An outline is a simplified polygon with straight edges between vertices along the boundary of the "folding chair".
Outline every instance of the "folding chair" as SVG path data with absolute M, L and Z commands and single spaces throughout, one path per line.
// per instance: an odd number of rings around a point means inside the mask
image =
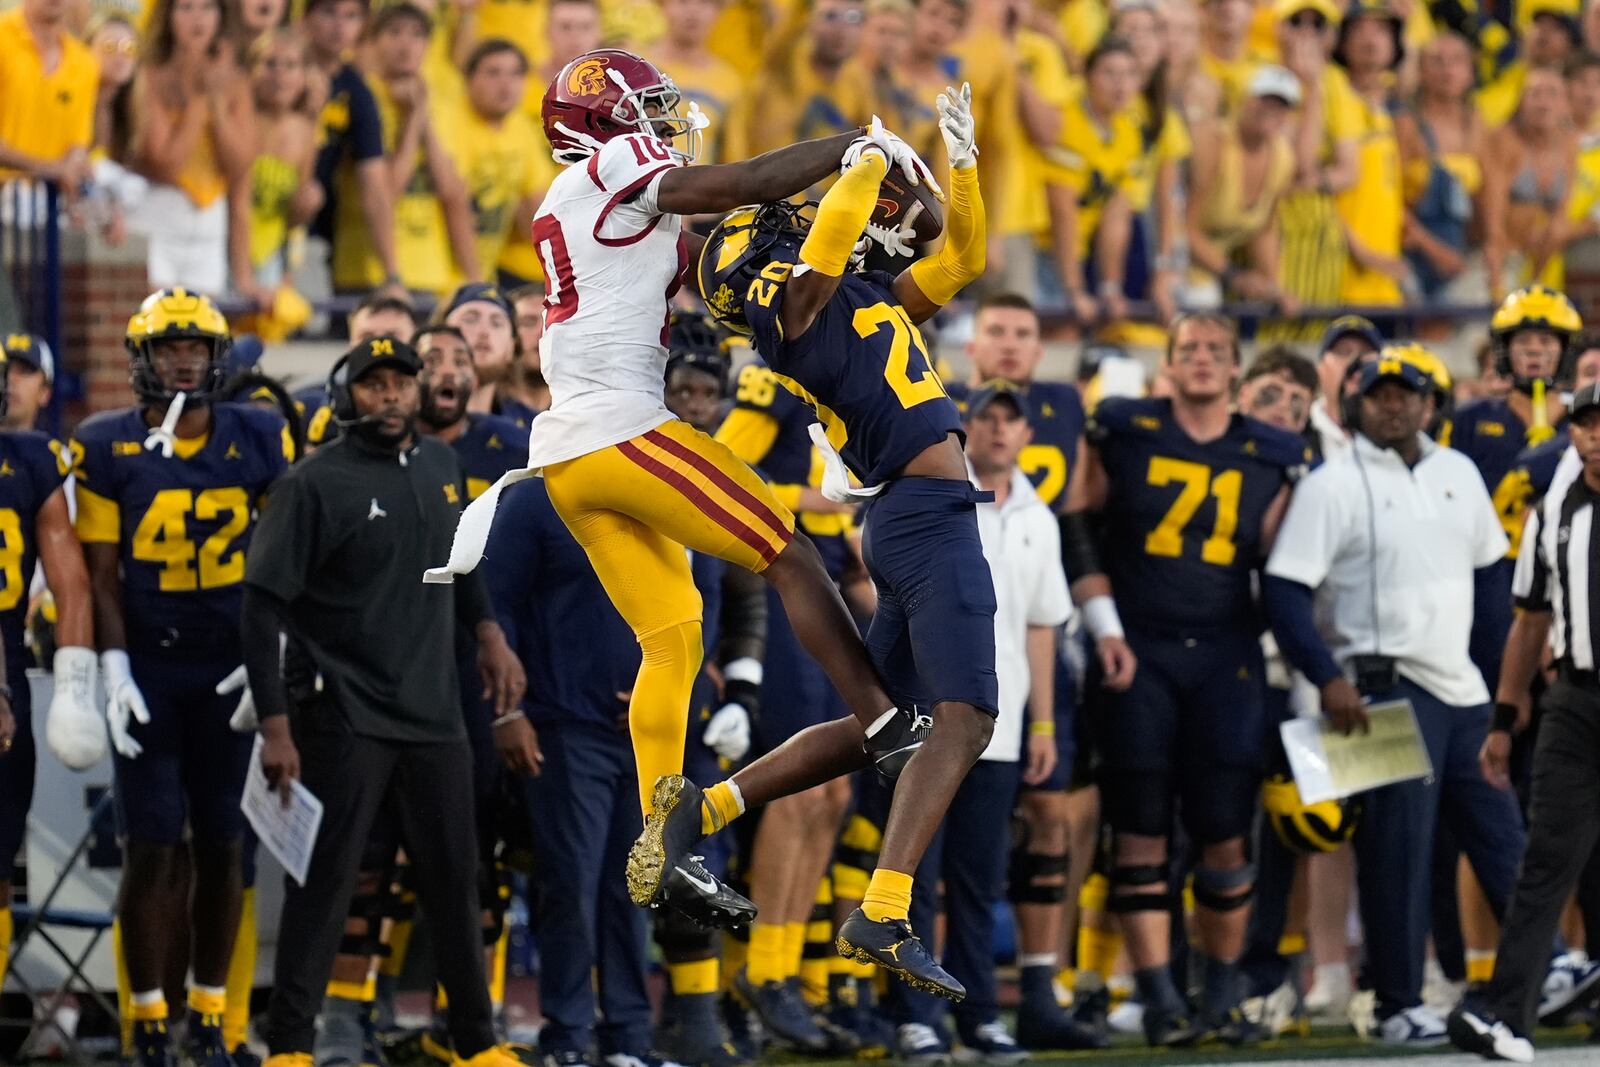
M 26 1046 L 38 1033 L 52 1028 L 58 1010 L 73 994 L 92 1001 L 113 1021 L 118 1015 L 116 1004 L 99 991 L 83 970 L 103 937 L 113 928 L 112 913 L 53 907 L 54 902 L 92 841 L 94 824 L 111 810 L 112 792 L 108 789 L 97 801 L 91 813 L 89 830 L 62 863 L 55 881 L 40 903 L 17 903 L 12 910 L 16 929 L 9 964 L 0 981 L 10 980 L 36 1004 L 32 1020 L 0 1020 L 0 1028 L 27 1029 L 22 1045 Z M 17 965 L 34 941 L 41 942 L 67 970 L 59 989 L 45 991 L 32 985 Z M 74 954 L 50 931 L 77 930 L 91 933 L 80 950 Z M 72 1062 L 84 1062 L 91 1058 L 74 1036 L 58 1031 Z

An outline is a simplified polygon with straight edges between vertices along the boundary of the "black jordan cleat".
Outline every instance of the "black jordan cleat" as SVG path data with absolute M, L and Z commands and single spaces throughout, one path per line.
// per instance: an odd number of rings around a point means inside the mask
M 892 785 L 911 758 L 921 747 L 931 732 L 933 721 L 930 715 L 914 713 L 906 708 L 896 709 L 894 717 L 875 734 L 865 740 L 862 746 L 885 783 Z
M 646 816 L 644 829 L 630 850 L 625 872 L 631 899 L 639 906 L 670 906 L 701 926 L 719 928 L 748 924 L 757 914 L 752 902 L 724 886 L 690 851 L 704 836 L 701 829 L 701 790 L 681 775 L 660 776 L 653 790 L 651 813 Z
M 1204 1036 L 1204 1030 L 1182 1012 L 1145 1006 L 1142 1023 L 1148 1046 L 1156 1048 L 1176 1048 L 1194 1045 Z
M 958 1002 L 965 998 L 966 992 L 962 984 L 942 968 L 912 931 L 909 922 L 903 919 L 892 919 L 875 922 L 867 918 L 860 908 L 852 912 L 839 929 L 835 944 L 838 954 L 843 958 L 880 965 L 914 988 Z

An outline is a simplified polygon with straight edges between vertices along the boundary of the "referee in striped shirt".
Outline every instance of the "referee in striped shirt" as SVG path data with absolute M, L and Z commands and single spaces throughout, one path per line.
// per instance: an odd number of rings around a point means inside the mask
M 1534 757 L 1527 844 L 1515 891 L 1504 921 L 1494 975 L 1482 994 L 1468 998 L 1449 1018 L 1449 1035 L 1458 1047 L 1494 1059 L 1530 1062 L 1536 1011 L 1560 915 L 1600 835 L 1600 589 L 1595 568 L 1600 545 L 1600 383 L 1580 389 L 1570 400 L 1569 433 L 1582 465 L 1580 476 L 1564 489 L 1549 494 L 1529 511 L 1512 587 L 1519 612 L 1509 634 L 1503 656 L 1494 721 L 1479 758 L 1485 778 L 1507 789 L 1511 731 L 1528 721 L 1527 695 L 1548 641 L 1553 652 L 1558 679 L 1543 695 L 1542 716 Z

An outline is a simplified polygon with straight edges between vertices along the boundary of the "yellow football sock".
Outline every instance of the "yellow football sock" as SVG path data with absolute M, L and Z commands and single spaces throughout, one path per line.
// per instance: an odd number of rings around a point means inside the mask
M 258 932 L 255 906 L 256 892 L 254 886 L 243 889 L 241 916 L 226 981 L 227 995 L 222 1027 L 225 1047 L 231 1050 L 246 1042 L 258 948 Z
M 1466 977 L 1469 984 L 1487 983 L 1493 977 L 1496 960 L 1496 951 L 1472 950 L 1468 949 L 1465 954 Z
M 489 978 L 489 993 L 492 1006 L 497 1009 L 503 1006 L 505 997 L 507 960 L 510 922 L 502 921 L 500 934 L 495 943 Z
M 817 1004 L 826 1003 L 828 990 L 829 961 L 833 956 L 833 939 L 834 933 L 832 917 L 834 899 L 831 880 L 825 876 L 819 883 L 811 915 L 804 928 L 804 943 L 799 964 L 799 972 L 807 999 Z
M 389 954 L 381 960 L 379 967 L 380 973 L 386 976 L 399 978 L 405 965 L 407 953 L 414 926 L 412 918 L 395 919 L 390 925 L 388 934 Z M 410 894 L 405 894 L 402 898 L 402 903 L 411 903 Z
M 327 996 L 344 1000 L 371 1003 L 376 997 L 376 976 L 370 974 L 367 978 L 360 982 L 336 980 L 330 980 L 325 991 Z
M 744 812 L 744 802 L 730 782 L 720 782 L 704 791 L 702 805 L 702 832 L 709 835 L 723 828 L 736 819 Z
M 832 869 L 832 889 L 835 900 L 860 901 L 866 892 L 870 872 L 876 865 L 877 854 L 881 846 L 882 836 L 880 829 L 868 819 L 858 814 L 848 819 L 840 836 Z
M 1091 872 L 1086 878 L 1079 892 L 1078 900 L 1080 911 L 1103 911 L 1107 902 L 1109 885 L 1106 875 Z
M 1307 949 L 1307 943 L 1306 936 L 1302 933 L 1286 933 L 1280 938 L 1277 951 L 1280 956 L 1294 956 L 1304 953 Z
M 11 910 L 8 906 L 0 909 L 0 981 L 2 981 L 8 966 L 13 935 L 13 916 Z
M 868 888 L 862 899 L 862 910 L 868 919 L 877 922 L 889 919 L 907 919 L 914 881 L 912 875 L 879 867 L 873 873 Z
M 1102 930 L 1086 924 L 1079 929 L 1077 959 L 1080 972 L 1096 973 L 1103 979 L 1108 979 L 1115 971 L 1116 963 L 1122 947 L 1122 938 L 1118 932 Z
M 133 1022 L 131 980 L 129 979 L 122 939 L 120 920 L 114 920 L 112 932 L 113 951 L 116 972 L 119 1025 L 121 1048 L 124 1055 L 131 1056 L 133 1049 Z
M 758 921 L 751 924 L 748 954 L 746 968 L 749 981 L 756 986 L 783 979 L 782 964 L 785 936 L 785 925 L 776 923 L 765 923 Z
M 869 963 L 861 963 L 835 955 L 831 955 L 828 961 L 830 975 L 837 975 L 871 981 L 876 971 L 876 965 Z
M 787 979 L 798 975 L 803 954 L 807 923 L 803 922 L 788 922 L 783 925 L 783 940 L 780 961 L 783 979 Z
M 692 689 L 700 670 L 704 649 L 698 618 L 638 635 L 642 659 L 630 700 L 628 722 L 635 758 L 643 812 L 654 811 L 652 798 L 657 778 L 681 773 L 687 733 L 687 719 L 684 710 L 689 705 Z
M 226 990 L 211 989 L 197 985 L 190 985 L 187 996 L 187 1005 L 190 1011 L 204 1018 L 215 1017 L 219 1025 L 226 1008 Z
M 722 981 L 727 982 L 745 966 L 750 957 L 749 927 L 742 940 L 733 936 L 734 931 L 728 931 L 722 938 Z
M 718 962 L 715 958 L 681 963 L 668 963 L 668 972 L 671 989 L 675 995 L 682 996 L 717 993 L 720 987 L 720 979 Z
M 131 1004 L 131 1015 L 134 1022 L 156 1022 L 168 1020 L 168 1007 L 164 997 L 158 995 L 153 999 L 145 999 L 143 994 L 134 994 Z

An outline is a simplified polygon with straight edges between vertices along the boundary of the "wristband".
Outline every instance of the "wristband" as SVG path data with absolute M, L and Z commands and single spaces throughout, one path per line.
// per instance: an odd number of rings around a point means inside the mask
M 520 709 L 515 709 L 493 720 L 490 725 L 492 729 L 526 717 L 524 711 Z
M 1085 626 L 1096 639 L 1111 637 L 1121 638 L 1125 635 L 1114 600 L 1111 596 L 1103 594 L 1089 598 L 1081 607 Z
M 1052 720 L 1040 720 L 1028 723 L 1028 732 L 1030 736 L 1054 737 L 1056 733 L 1056 723 Z
M 1504 702 L 1495 702 L 1490 728 L 1491 732 L 1498 731 L 1509 733 L 1513 732 L 1519 715 L 1519 710 L 1515 704 Z

